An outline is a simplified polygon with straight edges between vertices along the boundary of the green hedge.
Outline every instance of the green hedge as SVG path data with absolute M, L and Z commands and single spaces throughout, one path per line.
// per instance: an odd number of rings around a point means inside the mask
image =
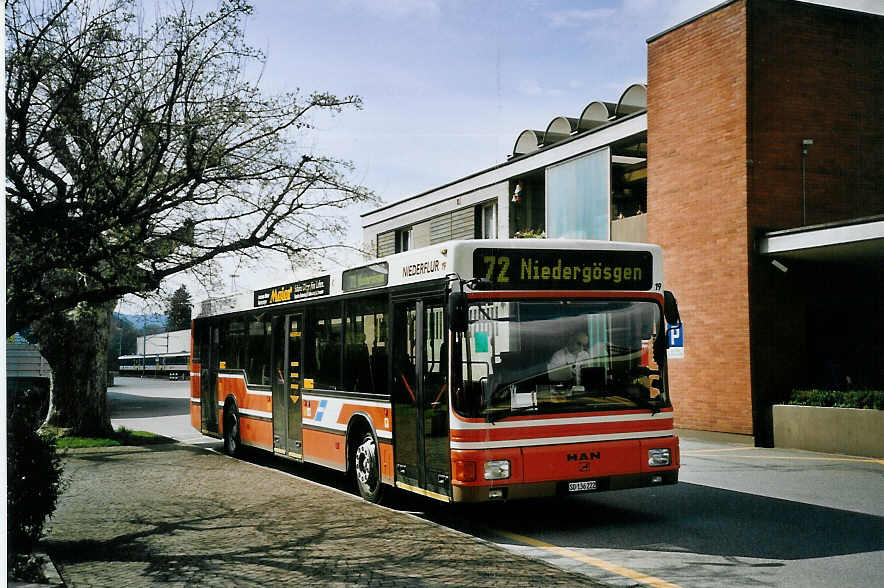
M 45 524 L 54 511 L 59 497 L 64 490 L 63 465 L 53 436 L 39 434 L 36 430 L 39 423 L 24 416 L 22 411 L 13 410 L 12 415 L 19 414 L 20 418 L 7 418 L 7 506 L 8 512 L 7 531 L 8 551 L 7 568 L 13 570 L 26 560 L 16 556 L 30 554 L 42 536 Z
M 814 389 L 810 390 L 794 390 L 787 404 L 794 405 L 871 409 L 884 410 L 884 390 L 825 390 Z

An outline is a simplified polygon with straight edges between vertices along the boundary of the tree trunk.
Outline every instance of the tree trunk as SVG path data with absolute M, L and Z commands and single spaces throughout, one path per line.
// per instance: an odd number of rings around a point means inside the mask
M 93 306 L 81 304 L 71 311 L 52 315 L 37 322 L 35 330 L 41 346 L 41 352 L 51 368 L 49 410 L 43 426 L 59 427 L 70 430 L 71 434 L 83 436 L 105 436 L 112 431 L 106 399 L 107 377 L 107 361 L 106 357 L 111 313 L 115 303 L 111 302 Z

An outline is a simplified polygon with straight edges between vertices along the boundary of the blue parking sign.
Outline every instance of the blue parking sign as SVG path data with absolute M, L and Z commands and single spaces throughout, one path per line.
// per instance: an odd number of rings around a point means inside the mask
M 669 346 L 667 354 L 668 358 L 684 358 L 684 328 L 683 323 L 677 323 L 673 325 L 669 325 L 667 330 Z

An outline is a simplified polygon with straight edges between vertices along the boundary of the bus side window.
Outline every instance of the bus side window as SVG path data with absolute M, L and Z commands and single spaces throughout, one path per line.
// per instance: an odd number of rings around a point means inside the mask
M 347 302 L 346 308 L 344 390 L 372 393 L 384 393 L 386 386 L 386 301 L 382 298 Z M 379 365 L 379 358 L 383 358 L 383 366 Z
M 336 390 L 340 388 L 342 342 L 341 338 L 342 322 L 340 311 L 341 307 L 339 301 L 315 306 L 311 310 L 309 317 L 310 325 L 307 329 L 305 361 L 303 372 L 305 378 L 314 379 L 314 388 L 321 389 Z

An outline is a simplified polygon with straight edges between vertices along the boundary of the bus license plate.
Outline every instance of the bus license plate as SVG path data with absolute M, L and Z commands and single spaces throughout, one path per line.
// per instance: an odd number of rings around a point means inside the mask
M 570 482 L 568 485 L 568 492 L 579 492 L 592 491 L 597 489 L 597 480 L 587 480 L 589 481 Z

